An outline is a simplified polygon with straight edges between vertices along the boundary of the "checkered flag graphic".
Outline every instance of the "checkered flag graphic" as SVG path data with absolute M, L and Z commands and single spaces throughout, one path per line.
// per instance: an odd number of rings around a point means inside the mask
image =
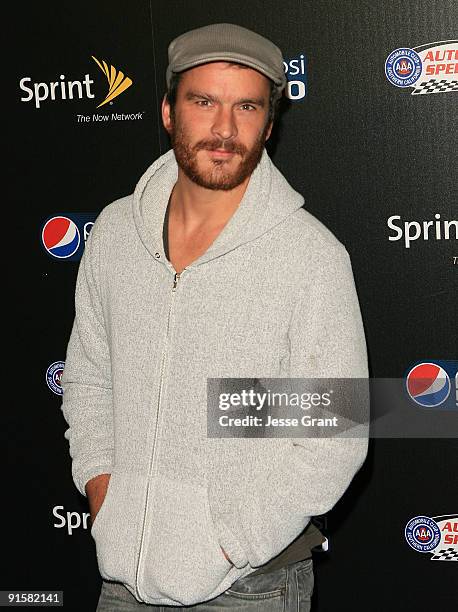
M 442 549 L 434 553 L 432 557 L 431 556 L 431 561 L 437 560 L 444 561 L 458 561 L 458 550 L 452 547 L 446 549 Z
M 445 80 L 430 79 L 429 81 L 425 81 L 415 85 L 415 89 L 412 91 L 412 95 L 441 93 L 445 92 L 458 91 L 458 80 Z

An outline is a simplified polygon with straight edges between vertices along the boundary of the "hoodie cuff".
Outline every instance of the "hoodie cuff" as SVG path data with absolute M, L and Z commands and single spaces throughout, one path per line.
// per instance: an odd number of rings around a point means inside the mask
M 85 486 L 89 480 L 93 478 L 102 474 L 112 474 L 113 468 L 111 462 L 107 462 L 105 463 L 99 463 L 95 466 L 88 466 L 82 471 L 78 475 L 74 475 L 74 481 L 77 488 L 80 493 L 85 497 L 87 497 Z
M 233 533 L 221 519 L 214 520 L 215 529 L 217 533 L 217 537 L 220 545 L 224 549 L 233 565 L 239 569 L 244 567 L 249 563 L 246 555 L 239 542 Z

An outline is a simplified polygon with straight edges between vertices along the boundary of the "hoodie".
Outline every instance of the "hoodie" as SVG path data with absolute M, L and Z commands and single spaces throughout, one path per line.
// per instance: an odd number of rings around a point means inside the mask
M 87 481 L 101 473 L 111 473 L 106 496 L 91 528 L 102 578 L 122 582 L 138 601 L 156 605 L 184 606 L 212 599 L 280 553 L 304 530 L 312 516 L 328 512 L 340 498 L 366 458 L 368 438 L 211 438 L 207 436 L 207 377 L 367 378 L 367 355 L 361 315 L 348 252 L 332 233 L 302 207 L 304 201 L 273 164 L 265 149 L 236 211 L 206 252 L 177 275 L 164 251 L 162 228 L 169 197 L 179 173 L 172 149 L 156 160 L 141 177 L 133 194 L 110 203 L 100 212 L 88 237 L 78 271 L 75 294 L 75 315 L 61 381 L 63 391 L 62 412 L 69 426 L 63 435 L 68 439 L 74 483 L 83 496 Z

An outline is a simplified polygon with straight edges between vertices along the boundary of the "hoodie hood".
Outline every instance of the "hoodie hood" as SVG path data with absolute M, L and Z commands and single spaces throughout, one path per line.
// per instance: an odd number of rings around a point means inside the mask
M 238 207 L 226 225 L 204 254 L 187 266 L 188 269 L 205 263 L 257 238 L 275 226 L 304 205 L 304 198 L 292 188 L 284 177 L 275 166 L 264 148 L 260 161 L 252 174 L 243 197 Z M 173 148 L 160 157 L 147 169 L 138 182 L 134 192 L 132 202 L 134 222 L 141 240 L 146 248 L 157 261 L 167 262 L 164 250 L 162 237 L 163 223 L 170 195 L 178 177 L 178 167 Z

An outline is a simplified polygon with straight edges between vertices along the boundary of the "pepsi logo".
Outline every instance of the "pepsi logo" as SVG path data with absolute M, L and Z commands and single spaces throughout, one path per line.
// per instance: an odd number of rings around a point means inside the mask
M 48 220 L 45 224 L 42 231 L 42 242 L 44 247 L 51 256 L 61 259 L 70 257 L 76 253 L 80 245 L 81 239 L 80 232 L 74 221 L 64 216 L 57 216 Z
M 444 369 L 438 364 L 425 362 L 418 364 L 411 369 L 407 375 L 406 380 L 406 385 L 407 391 L 411 399 L 421 406 L 429 408 L 438 406 L 446 401 L 450 393 L 451 387 L 450 377 Z
M 286 59 L 282 62 L 287 80 L 287 84 L 285 90 L 285 96 L 294 102 L 302 100 L 307 95 L 307 83 L 306 60 L 305 54 L 301 53 L 300 55 L 293 58 Z

